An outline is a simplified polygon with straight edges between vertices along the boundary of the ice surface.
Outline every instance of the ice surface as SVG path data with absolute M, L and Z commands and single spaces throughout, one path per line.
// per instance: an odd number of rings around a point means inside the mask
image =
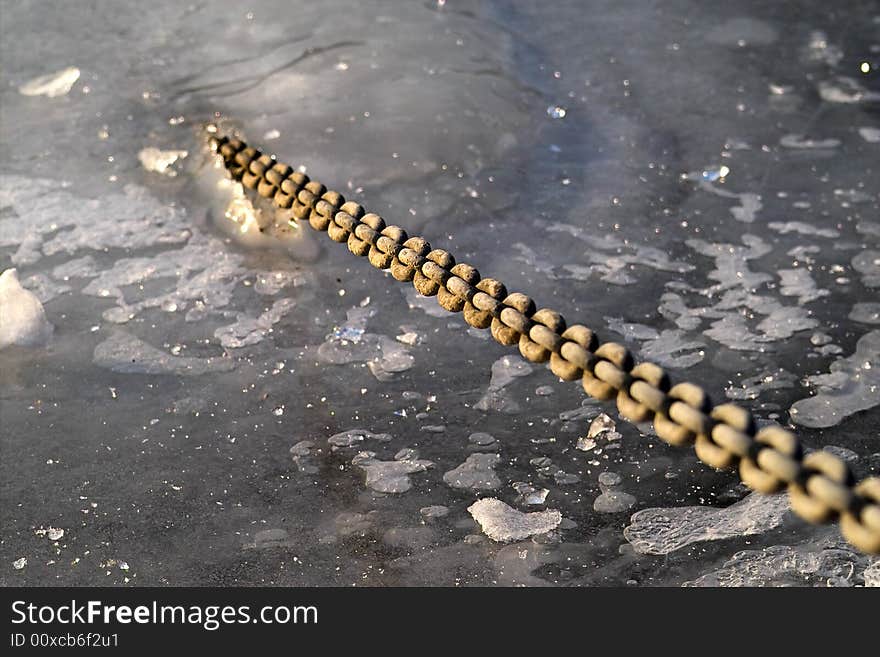
M 93 361 L 95 365 L 120 373 L 139 374 L 172 374 L 186 376 L 197 376 L 209 373 L 226 372 L 235 369 L 235 362 L 227 357 L 204 358 L 176 356 L 152 346 L 133 335 L 122 331 L 117 331 L 94 348 Z
M 0 349 L 15 345 L 32 347 L 45 344 L 52 335 L 53 327 L 47 319 L 42 303 L 34 293 L 22 287 L 19 281 L 17 269 L 6 269 L 0 276 Z
M 19 87 L 19 92 L 24 95 L 29 96 L 36 96 L 43 95 L 52 98 L 68 94 L 73 86 L 80 77 L 81 73 L 79 68 L 74 67 L 69 67 L 59 71 L 39 76 L 25 83 Z
M 763 533 L 775 528 L 781 524 L 790 509 L 786 494 L 768 495 L 752 493 L 727 508 L 716 508 L 701 506 L 644 509 L 633 514 L 630 524 L 624 530 L 624 536 L 637 552 L 648 554 L 667 554 L 697 542 L 718 540 Z
M 791 407 L 790 412 L 792 421 L 802 426 L 821 428 L 837 425 L 852 414 L 880 405 L 880 330 L 874 330 L 865 334 L 858 340 L 855 353 L 849 357 L 839 359 L 831 364 L 829 373 L 810 376 L 807 380 L 809 384 L 816 387 L 817 391 L 815 395 L 795 402 Z
M 482 498 L 469 507 L 468 511 L 489 538 L 497 542 L 510 542 L 523 540 L 532 536 L 546 533 L 558 527 L 562 520 L 562 514 L 557 510 L 548 510 L 537 512 L 524 513 L 513 508 L 502 501 L 495 498 Z
M 293 299 L 283 298 L 275 301 L 272 306 L 258 317 L 254 318 L 238 313 L 236 323 L 215 330 L 215 336 L 223 347 L 230 348 L 239 348 L 261 342 L 272 330 L 273 325 L 277 323 L 295 307 L 296 303 Z
M 487 490 L 496 489 L 501 485 L 501 481 L 493 469 L 501 462 L 500 456 L 496 454 L 477 453 L 469 455 L 466 461 L 454 469 L 445 473 L 442 478 L 448 485 L 454 488 L 478 490 Z

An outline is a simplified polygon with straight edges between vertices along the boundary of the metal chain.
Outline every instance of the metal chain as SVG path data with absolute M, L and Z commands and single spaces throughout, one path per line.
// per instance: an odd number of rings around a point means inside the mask
M 586 325 L 568 325 L 559 312 L 537 307 L 531 298 L 521 293 L 509 293 L 501 281 L 482 277 L 472 265 L 457 262 L 448 251 L 432 248 L 424 238 L 411 236 L 334 191 L 238 140 L 212 135 L 211 148 L 219 154 L 232 177 L 318 230 L 327 232 L 332 240 L 346 243 L 353 254 L 366 257 L 374 267 L 389 271 L 396 280 L 412 282 L 419 294 L 437 297 L 441 307 L 451 312 L 461 312 L 469 326 L 490 330 L 494 339 L 505 346 L 517 345 L 524 358 L 534 363 L 547 362 L 555 375 L 567 381 L 580 380 L 587 395 L 602 400 L 615 399 L 621 415 L 634 423 L 652 420 L 658 437 L 675 446 L 693 444 L 698 458 L 715 469 L 737 468 L 741 480 L 751 489 L 768 494 L 787 489 L 793 511 L 812 524 L 839 520 L 842 533 L 849 542 L 866 553 L 880 554 L 880 477 L 869 477 L 857 482 L 845 461 L 824 450 L 805 454 L 795 434 L 775 424 L 758 429 L 750 410 L 729 403 L 714 405 L 701 387 L 686 382 L 673 385 L 665 371 L 654 363 L 636 363 L 630 351 L 619 343 L 603 342 Z

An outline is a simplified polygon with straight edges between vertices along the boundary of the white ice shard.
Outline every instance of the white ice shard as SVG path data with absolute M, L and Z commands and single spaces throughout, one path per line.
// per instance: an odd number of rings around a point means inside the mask
M 12 268 L 0 273 L 0 349 L 13 345 L 26 346 L 38 346 L 46 343 L 53 332 L 53 327 L 48 321 L 41 302 L 35 294 L 21 286 L 16 269 Z
M 163 150 L 153 147 L 146 147 L 139 151 L 138 158 L 145 170 L 169 176 L 174 176 L 178 173 L 171 167 L 179 160 L 186 158 L 189 153 L 185 150 Z
M 532 536 L 546 533 L 556 528 L 562 522 L 562 514 L 557 510 L 548 510 L 537 512 L 526 513 L 516 510 L 497 498 L 482 498 L 469 507 L 468 511 L 489 538 L 498 542 L 509 542 L 523 540 Z
M 19 88 L 19 92 L 24 95 L 29 96 L 35 96 L 44 95 L 51 98 L 66 95 L 79 78 L 81 73 L 79 68 L 73 67 L 69 67 L 59 71 L 37 77 L 23 84 Z
M 624 529 L 624 537 L 639 553 L 664 555 L 696 542 L 718 540 L 766 532 L 780 525 L 790 508 L 786 494 L 768 495 L 753 493 L 729 507 L 721 508 L 698 506 L 647 509 L 636 512 L 631 518 L 631 524 Z

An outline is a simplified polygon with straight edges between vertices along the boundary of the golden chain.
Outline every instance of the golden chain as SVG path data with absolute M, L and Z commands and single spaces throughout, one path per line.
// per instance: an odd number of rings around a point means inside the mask
M 522 293 L 509 293 L 501 281 L 482 277 L 472 265 L 457 263 L 448 251 L 433 248 L 422 237 L 409 237 L 402 228 L 392 225 L 309 177 L 234 138 L 211 136 L 211 148 L 221 156 L 230 176 L 312 226 L 315 230 L 327 232 L 333 241 L 346 242 L 353 255 L 366 256 L 375 268 L 389 270 L 397 281 L 411 281 L 420 295 L 437 296 L 440 306 L 451 312 L 461 312 L 469 326 L 490 330 L 495 340 L 504 345 L 517 345 L 523 357 L 532 362 L 548 362 L 553 374 L 567 381 L 580 379 L 586 394 L 601 400 L 615 399 L 621 415 L 635 423 L 651 420 L 658 436 L 671 445 L 693 444 L 698 458 L 718 470 L 737 467 L 741 480 L 753 490 L 768 494 L 787 489 L 794 512 L 812 524 L 839 520 L 842 533 L 849 542 L 866 553 L 880 554 L 880 477 L 868 477 L 857 483 L 847 463 L 827 451 L 816 451 L 805 455 L 795 434 L 777 425 L 758 429 L 750 410 L 728 403 L 715 406 L 701 387 L 686 382 L 673 385 L 663 369 L 652 363 L 637 363 L 625 345 L 600 341 L 592 330 L 582 325 L 568 325 L 560 314 L 550 309 L 537 309 L 532 299 Z

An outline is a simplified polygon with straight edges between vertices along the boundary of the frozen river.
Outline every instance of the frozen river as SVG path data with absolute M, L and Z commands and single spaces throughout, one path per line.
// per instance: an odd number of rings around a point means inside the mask
M 880 564 L 846 546 L 835 527 L 810 527 L 790 514 L 785 496 L 751 496 L 732 474 L 711 471 L 688 450 L 674 448 L 516 354 L 306 227 L 283 245 L 240 233 L 254 210 L 249 199 L 221 182 L 203 145 L 202 126 L 213 120 L 384 217 L 607 337 L 726 398 L 748 405 L 761 420 L 791 424 L 807 446 L 843 455 L 861 477 L 880 468 L 880 3 L 844 3 L 646 1 L 212 2 L 3 3 L 0 12 L 0 140 L 0 271 L 16 269 L 0 277 L 0 465 L 2 500 L 0 583 L 34 585 L 682 585 L 879 585 Z

